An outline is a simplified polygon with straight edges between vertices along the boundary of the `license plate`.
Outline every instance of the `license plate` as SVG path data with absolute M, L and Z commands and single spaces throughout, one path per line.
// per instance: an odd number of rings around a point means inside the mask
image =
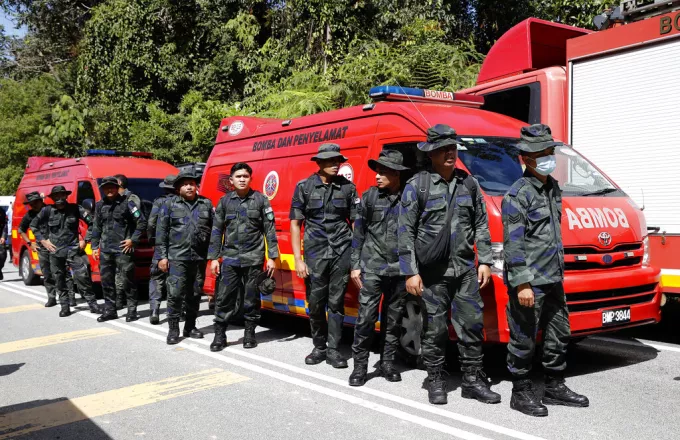
M 606 310 L 602 311 L 602 323 L 603 327 L 620 324 L 630 322 L 631 314 L 630 307 L 626 307 L 622 308 Z

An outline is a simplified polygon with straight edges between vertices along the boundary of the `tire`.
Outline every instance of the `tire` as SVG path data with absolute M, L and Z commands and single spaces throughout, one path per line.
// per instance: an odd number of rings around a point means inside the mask
M 400 346 L 400 352 L 404 360 L 415 365 L 419 363 L 419 360 L 422 354 L 421 343 L 421 335 L 423 327 L 423 321 L 420 304 L 416 299 L 408 299 L 405 304 L 403 316 L 401 324 L 401 331 L 399 340 Z
M 24 250 L 21 254 L 19 268 L 19 272 L 22 279 L 25 285 L 37 285 L 40 277 L 34 273 L 32 266 L 31 267 L 30 255 L 28 250 Z

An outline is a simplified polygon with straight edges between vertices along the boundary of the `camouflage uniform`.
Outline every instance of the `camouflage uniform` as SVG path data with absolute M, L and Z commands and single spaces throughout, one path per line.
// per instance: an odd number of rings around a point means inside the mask
M 7 247 L 9 246 L 8 235 L 8 219 L 6 214 L 3 209 L 0 213 L 0 237 L 5 240 L 5 244 L 0 245 L 0 280 L 3 279 L 2 270 L 6 262 L 7 256 Z
M 155 248 L 150 269 L 149 294 L 149 303 L 152 310 L 160 308 L 162 298 L 166 293 L 167 274 L 159 269 L 158 264 L 160 260 L 158 250 Z M 155 199 L 153 205 L 148 221 L 147 230 L 147 237 L 151 246 L 155 246 L 156 230 L 158 219 L 161 209 L 166 200 L 173 195 L 166 194 Z
M 474 246 L 476 242 L 479 264 L 492 265 L 490 236 L 484 198 L 475 178 L 460 170 L 456 170 L 450 183 L 433 171 L 427 172 L 431 183 L 424 207 L 421 212 L 417 195 L 420 190 L 418 186 L 419 177 L 415 176 L 406 183 L 402 198 L 402 214 L 399 218 L 400 232 L 399 252 L 401 273 L 406 276 L 420 274 L 424 285 L 422 296 L 425 308 L 424 327 L 422 343 L 423 361 L 428 368 L 443 366 L 445 358 L 445 350 L 448 339 L 447 317 L 450 308 L 453 326 L 458 337 L 459 356 L 462 370 L 467 372 L 476 370 L 482 367 L 483 317 L 483 304 L 479 291 L 476 269 Z M 448 202 L 451 197 L 454 211 L 450 226 L 451 234 L 449 262 L 420 268 L 415 254 L 416 243 L 430 244 L 445 224 Z M 475 198 L 467 186 L 472 184 L 477 188 Z M 464 183 L 469 178 L 473 183 Z
M 138 245 L 142 235 L 146 228 L 147 222 L 139 208 L 125 196 L 118 195 L 112 200 L 105 198 L 97 203 L 95 209 L 95 216 L 92 229 L 91 240 L 93 250 L 100 249 L 100 269 L 101 281 L 105 302 L 105 314 L 116 314 L 116 296 L 127 292 L 128 314 L 135 314 L 137 305 L 137 291 L 135 287 L 133 251 L 129 253 L 123 253 L 120 247 L 121 240 L 131 239 L 134 247 Z M 116 276 L 120 276 L 123 283 L 119 291 L 116 286 Z
M 134 298 L 138 298 L 137 290 L 137 286 L 136 282 L 129 283 L 128 278 L 125 271 L 117 269 L 115 275 L 116 308 L 121 309 L 125 307 L 126 303 L 126 292 Z M 127 189 L 125 189 L 123 196 L 127 198 L 127 200 L 135 205 L 137 209 L 141 211 L 142 207 L 140 198 L 138 196 Z M 129 301 L 126 306 L 130 307 Z M 135 302 L 135 308 L 136 306 L 136 300 Z
M 43 282 L 49 299 L 55 298 L 56 299 L 54 279 L 50 269 L 49 257 L 50 253 L 44 248 L 40 242 L 36 242 L 38 249 L 37 254 L 43 278 Z M 34 211 L 29 209 L 23 217 L 19 225 L 18 230 L 21 233 L 27 234 L 32 220 L 38 215 L 38 211 Z M 42 234 L 47 236 L 46 224 L 43 224 Z
M 53 275 L 55 284 L 55 291 L 59 298 L 59 303 L 63 306 L 68 304 L 67 277 L 67 265 L 73 272 L 73 277 L 79 291 L 90 305 L 96 304 L 89 267 L 83 260 L 82 256 L 83 252 L 79 247 L 79 221 L 83 220 L 89 227 L 92 223 L 90 215 L 80 206 L 68 203 L 64 208 L 60 210 L 51 205 L 43 208 L 31 221 L 29 227 L 33 232 L 38 242 L 48 239 L 57 249 L 55 253 L 51 253 L 49 257 L 49 265 Z
M 352 348 L 355 364 L 367 364 L 375 326 L 378 319 L 378 309 L 383 297 L 381 319 L 381 361 L 393 361 L 398 347 L 399 326 L 407 293 L 405 289 L 405 281 L 399 270 L 398 239 L 398 222 L 401 192 L 392 194 L 374 187 L 364 193 L 355 223 L 352 244 L 352 271 L 361 269 L 363 286 L 359 293 L 359 303 L 358 318 L 355 325 L 354 340 Z M 373 199 L 371 192 L 378 192 L 375 204 L 371 209 L 371 219 L 367 218 L 368 212 L 367 201 Z
M 167 279 L 168 299 L 167 315 L 168 319 L 179 320 L 182 306 L 182 300 L 186 299 L 186 323 L 195 322 L 197 316 L 205 278 L 206 260 L 214 214 L 210 200 L 202 196 L 197 196 L 194 201 L 187 201 L 178 196 L 169 196 L 161 207 L 156 232 L 156 250 L 159 260 L 169 259 L 169 270 Z
M 245 320 L 256 325 L 260 319 L 260 293 L 254 281 L 262 274 L 265 255 L 265 236 L 267 242 L 268 258 L 273 260 L 279 256 L 273 211 L 268 199 L 261 193 L 251 189 L 244 198 L 240 198 L 235 191 L 231 191 L 221 198 L 216 208 L 208 256 L 208 260 L 216 260 L 222 256 L 221 280 L 216 289 L 215 322 L 222 323 L 226 326 L 238 311 L 237 304 L 240 294 L 245 290 L 243 301 Z
M 297 183 L 292 200 L 290 214 L 290 220 L 304 220 L 304 260 L 308 267 L 309 276 L 306 280 L 307 299 L 312 337 L 315 348 L 325 351 L 328 342 L 328 348 L 337 350 L 341 337 L 344 318 L 344 296 L 349 277 L 352 231 L 349 225 L 355 220 L 357 207 L 360 201 L 357 196 L 355 185 L 342 176 L 336 176 L 330 184 L 324 184 L 317 173 Z M 326 321 L 325 310 L 328 305 L 328 324 Z
M 561 191 L 557 181 L 549 175 L 545 184 L 525 170 L 524 176 L 515 182 L 503 199 L 502 206 L 502 217 L 504 229 L 504 258 L 505 264 L 504 277 L 508 288 L 509 298 L 506 313 L 510 331 L 510 342 L 508 346 L 508 368 L 514 376 L 523 377 L 531 370 L 536 338 L 539 329 L 543 330 L 544 345 L 543 352 L 543 366 L 548 371 L 563 371 L 566 366 L 566 349 L 570 333 L 570 328 L 567 305 L 562 283 L 564 272 L 564 254 L 561 235 Z M 518 301 L 518 286 L 529 282 L 536 298 L 534 308 L 521 306 Z

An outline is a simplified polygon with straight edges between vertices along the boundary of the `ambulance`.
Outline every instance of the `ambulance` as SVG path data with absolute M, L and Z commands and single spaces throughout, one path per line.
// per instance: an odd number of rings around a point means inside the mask
M 231 166 L 237 162 L 247 162 L 253 169 L 252 186 L 268 197 L 274 210 L 280 253 L 280 265 L 276 275 L 277 289 L 272 295 L 262 297 L 262 308 L 298 316 L 307 316 L 304 281 L 296 276 L 289 227 L 291 199 L 296 183 L 319 170 L 311 158 L 323 142 L 336 142 L 349 160 L 340 167 L 340 173 L 355 183 L 360 194 L 375 184 L 375 173 L 368 168 L 367 159 L 377 158 L 382 149 L 396 149 L 403 153 L 406 165 L 416 170 L 426 165 L 427 159 L 417 150 L 417 143 L 426 140 L 426 130 L 434 124 L 445 123 L 457 129 L 460 143 L 458 166 L 478 178 L 487 206 L 494 258 L 492 283 L 482 290 L 486 341 L 504 343 L 510 338 L 505 312 L 507 292 L 502 280 L 503 258 L 503 233 L 500 207 L 503 195 L 524 171 L 516 146 L 521 128 L 527 123 L 501 114 L 482 110 L 484 99 L 473 95 L 380 85 L 370 90 L 371 103 L 288 120 L 230 116 L 222 121 L 201 182 L 201 193 L 216 203 L 230 189 L 229 176 Z M 558 168 L 554 174 L 564 190 L 563 234 L 566 258 L 565 285 L 573 335 L 577 337 L 634 326 L 658 322 L 660 318 L 659 270 L 648 265 L 648 250 L 645 243 L 646 225 L 642 212 L 605 174 L 572 148 L 565 146 L 557 149 Z M 402 325 L 401 346 L 413 355 L 419 351 L 422 320 L 417 301 L 408 301 Z M 357 314 L 357 292 L 350 283 L 346 296 L 346 325 L 354 324 Z M 209 277 L 205 290 L 213 290 L 215 279 Z
M 177 169 L 168 163 L 152 159 L 151 153 L 123 152 L 102 149 L 88 150 L 87 156 L 78 158 L 29 157 L 24 174 L 17 191 L 13 209 L 12 236 L 13 255 L 12 263 L 19 268 L 19 274 L 26 285 L 35 284 L 41 275 L 37 252 L 33 252 L 19 235 L 18 227 L 28 207 L 24 203 L 27 194 L 35 190 L 44 196 L 50 193 L 52 186 L 61 185 L 73 193 L 68 198 L 69 202 L 90 208 L 103 197 L 98 187 L 103 177 L 124 173 L 128 178 L 128 189 L 139 196 L 142 201 L 142 209 L 147 211 L 154 199 L 162 194 L 163 190 L 158 186 L 165 176 L 177 173 Z M 144 239 L 135 252 L 135 279 L 142 282 L 149 279 L 149 269 L 153 252 Z M 100 282 L 99 265 L 92 257 L 91 247 L 88 243 L 85 251 L 91 263 L 93 281 Z M 83 221 L 81 225 L 81 234 L 85 234 L 87 229 Z M 29 229 L 28 235 L 32 242 L 36 238 Z M 53 203 L 49 197 L 43 198 L 47 204 Z
M 595 32 L 531 18 L 518 24 L 503 35 L 491 49 L 483 64 L 475 87 L 464 91 L 485 98 L 484 109 L 505 114 L 528 123 L 542 122 L 551 126 L 556 137 L 571 144 L 575 150 L 593 160 L 630 198 L 630 202 L 644 211 L 647 223 L 644 242 L 650 253 L 650 265 L 660 268 L 663 295 L 680 299 L 680 126 L 680 12 L 680 0 L 629 0 L 595 18 L 594 23 L 603 30 Z M 610 220 L 587 210 L 570 214 L 569 227 L 586 234 L 599 233 Z

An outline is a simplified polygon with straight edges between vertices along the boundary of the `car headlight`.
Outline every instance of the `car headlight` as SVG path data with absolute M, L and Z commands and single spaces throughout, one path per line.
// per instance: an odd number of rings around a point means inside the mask
M 503 243 L 492 243 L 491 247 L 492 257 L 493 265 L 492 263 L 491 270 L 492 274 L 502 275 L 504 267 L 503 250 Z
M 644 253 L 643 251 L 642 265 L 646 266 L 649 265 L 650 256 L 649 247 L 649 239 L 650 238 L 646 237 L 643 240 L 643 247 Z

